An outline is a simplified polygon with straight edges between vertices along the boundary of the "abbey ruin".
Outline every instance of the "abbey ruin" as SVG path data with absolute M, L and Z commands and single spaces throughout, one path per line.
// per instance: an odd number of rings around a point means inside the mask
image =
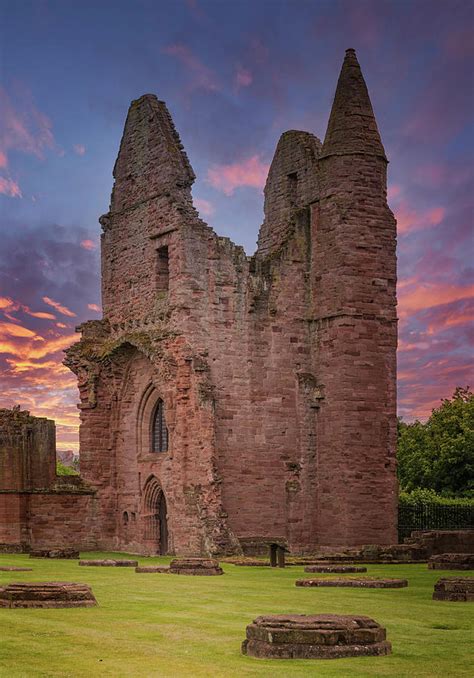
M 265 187 L 264 221 L 259 232 L 257 252 L 252 256 L 204 223 L 193 205 L 191 189 L 195 176 L 165 104 L 149 93 L 131 103 L 114 171 L 114 184 L 109 212 L 101 217 L 103 320 L 81 324 L 81 340 L 67 350 L 65 364 L 77 375 L 80 394 L 80 478 L 73 486 L 58 483 L 54 471 L 54 431 L 50 422 L 3 410 L 0 417 L 0 544 L 24 548 L 66 545 L 149 554 L 164 553 L 218 555 L 255 552 L 268 542 L 282 543 L 294 553 L 309 553 L 321 546 L 397 543 L 397 488 L 395 464 L 396 430 L 396 221 L 387 204 L 386 183 L 387 160 L 363 77 L 354 50 L 346 51 L 324 142 L 306 131 L 288 131 L 280 137 Z

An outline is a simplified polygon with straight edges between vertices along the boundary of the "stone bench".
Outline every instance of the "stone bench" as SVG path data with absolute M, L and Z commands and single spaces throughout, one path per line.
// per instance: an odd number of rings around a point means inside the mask
M 439 579 L 434 586 L 433 600 L 451 601 L 474 602 L 474 577 L 450 577 Z
M 367 568 L 365 567 L 351 565 L 325 564 L 327 565 L 322 564 L 318 565 L 310 565 L 304 568 L 304 571 L 308 573 L 362 573 L 367 572 Z
M 324 579 L 320 579 L 301 579 L 296 581 L 296 586 L 305 587 L 345 587 L 368 588 L 375 588 L 379 589 L 384 588 L 402 588 L 408 586 L 408 581 L 404 579 L 358 578 L 340 578 Z
M 93 566 L 116 567 L 138 567 L 138 561 L 132 560 L 124 560 L 106 559 L 104 560 L 80 560 L 79 563 L 80 566 Z
M 445 553 L 443 554 L 435 555 L 430 558 L 428 562 L 428 568 L 436 570 L 469 570 L 474 569 L 474 554 L 462 553 Z
M 391 654 L 391 645 L 386 639 L 386 630 L 372 619 L 364 616 L 340 615 L 320 615 L 273 615 L 257 617 L 246 629 L 246 638 L 242 645 L 242 653 L 246 655 L 261 658 L 292 659 L 331 659 L 358 656 L 376 656 Z
M 53 608 L 86 607 L 96 606 L 97 602 L 89 586 L 85 584 L 62 582 L 51 582 L 29 583 L 12 583 L 0 589 L 0 607 L 13 608 Z

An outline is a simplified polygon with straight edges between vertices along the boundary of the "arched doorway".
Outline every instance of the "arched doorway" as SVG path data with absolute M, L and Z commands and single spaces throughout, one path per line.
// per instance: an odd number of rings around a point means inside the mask
M 144 530 L 144 539 L 150 547 L 151 551 L 163 555 L 168 554 L 168 545 L 169 539 L 167 509 L 166 499 L 163 491 L 156 477 L 153 476 L 147 481 L 144 492 L 143 512 Z

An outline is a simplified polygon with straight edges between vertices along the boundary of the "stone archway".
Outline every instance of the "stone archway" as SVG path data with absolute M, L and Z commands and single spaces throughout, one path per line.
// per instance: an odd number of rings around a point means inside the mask
M 143 512 L 144 540 L 152 553 L 157 553 L 161 555 L 167 555 L 169 547 L 169 539 L 167 505 L 164 493 L 156 477 L 152 475 L 145 484 L 143 499 Z

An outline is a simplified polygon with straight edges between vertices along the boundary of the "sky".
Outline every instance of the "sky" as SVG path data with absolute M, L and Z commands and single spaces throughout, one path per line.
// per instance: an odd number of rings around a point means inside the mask
M 33 414 L 57 420 L 58 449 L 78 448 L 78 394 L 74 375 L 61 364 L 64 349 L 79 338 L 74 328 L 85 320 L 101 318 L 99 216 L 108 211 L 113 168 L 129 103 L 144 93 L 154 93 L 168 105 L 197 177 L 192 193 L 203 220 L 253 254 L 263 214 L 263 186 L 279 135 L 288 129 L 308 130 L 323 139 L 345 49 L 356 48 L 389 160 L 389 203 L 398 220 L 399 303 L 398 412 L 407 421 L 424 418 L 459 386 L 474 386 L 472 354 L 474 305 L 473 186 L 473 113 L 474 3 L 469 0 L 80 0 L 0 0 L 0 408 L 19 404 Z

